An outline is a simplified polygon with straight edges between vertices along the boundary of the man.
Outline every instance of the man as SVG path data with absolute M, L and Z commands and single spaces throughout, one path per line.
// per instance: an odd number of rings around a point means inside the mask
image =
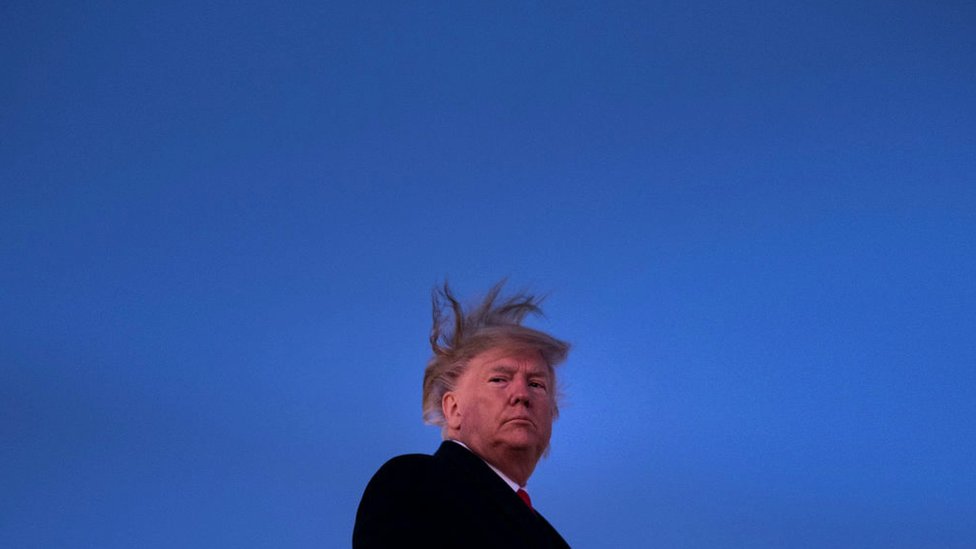
M 557 416 L 555 367 L 567 357 L 569 345 L 544 333 L 521 325 L 526 314 L 541 314 L 538 299 L 522 293 L 500 301 L 501 282 L 493 287 L 479 306 L 466 314 L 446 284 L 433 295 L 434 320 L 430 340 L 434 354 L 425 371 L 423 387 L 423 415 L 425 422 L 441 426 L 444 441 L 434 455 L 413 454 L 396 457 L 385 463 L 368 483 L 357 513 L 352 542 L 355 549 L 389 547 L 526 548 L 566 548 L 566 542 L 532 505 L 525 487 L 540 457 L 548 451 L 553 419 Z

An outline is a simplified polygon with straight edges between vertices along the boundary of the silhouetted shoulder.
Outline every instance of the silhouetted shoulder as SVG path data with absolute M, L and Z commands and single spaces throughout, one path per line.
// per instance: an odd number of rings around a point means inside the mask
M 357 512 L 353 536 L 353 546 L 358 549 L 372 547 L 386 547 L 410 545 L 412 541 L 422 542 L 430 533 L 429 529 L 430 517 L 425 517 L 423 513 L 429 513 L 435 496 L 432 491 L 435 483 L 432 479 L 433 467 L 433 456 L 421 454 L 409 454 L 395 457 L 386 462 L 373 476 L 365 490 Z
M 376 475 L 383 474 L 393 474 L 407 470 L 417 470 L 429 468 L 433 460 L 433 456 L 426 454 L 406 454 L 391 458 L 381 466 Z

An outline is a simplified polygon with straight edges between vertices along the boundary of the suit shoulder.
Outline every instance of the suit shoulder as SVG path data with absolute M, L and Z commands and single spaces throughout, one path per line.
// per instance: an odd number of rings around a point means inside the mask
M 406 454 L 391 458 L 382 465 L 373 476 L 373 479 L 381 478 L 398 477 L 404 475 L 415 477 L 430 470 L 433 460 L 433 456 L 422 454 Z
M 381 469 L 386 468 L 392 468 L 411 467 L 424 466 L 430 463 L 433 459 L 433 455 L 414 453 L 416 454 L 407 454 L 396 456 L 390 459 L 381 466 Z
M 395 456 L 380 467 L 368 483 L 357 511 L 352 543 L 355 548 L 391 547 L 421 544 L 429 533 L 424 527 L 428 522 L 423 519 L 432 502 L 430 487 L 432 456 L 419 454 Z
M 421 454 L 408 454 L 391 458 L 378 469 L 367 485 L 364 495 L 364 499 L 370 499 L 378 495 L 387 496 L 398 494 L 414 493 L 424 490 L 424 486 L 430 482 L 433 460 L 432 456 Z

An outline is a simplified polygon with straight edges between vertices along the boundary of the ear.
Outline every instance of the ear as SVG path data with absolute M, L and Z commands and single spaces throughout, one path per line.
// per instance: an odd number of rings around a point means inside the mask
M 447 391 L 442 398 L 442 411 L 447 423 L 447 427 L 453 431 L 459 430 L 461 426 L 461 417 L 460 404 L 456 394 L 452 391 Z

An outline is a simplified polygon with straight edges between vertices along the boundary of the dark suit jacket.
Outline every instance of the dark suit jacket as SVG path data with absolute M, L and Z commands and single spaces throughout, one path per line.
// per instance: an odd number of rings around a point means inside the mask
M 434 455 L 411 454 L 395 457 L 382 466 L 368 484 L 358 509 L 353 535 L 353 548 L 360 549 L 403 547 L 446 548 L 503 548 L 519 549 L 569 548 L 566 542 L 541 515 L 527 507 L 510 487 L 476 455 L 454 442 L 444 441 Z

